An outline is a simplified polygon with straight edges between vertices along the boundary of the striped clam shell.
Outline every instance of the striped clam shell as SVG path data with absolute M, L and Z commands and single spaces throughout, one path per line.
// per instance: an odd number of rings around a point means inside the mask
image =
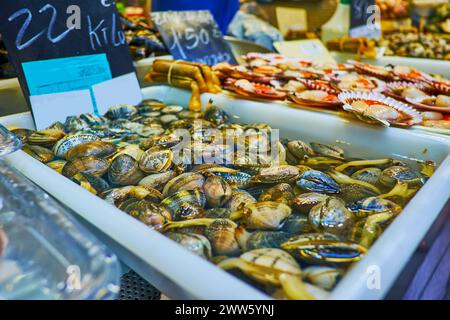
M 370 122 L 374 122 L 379 123 L 387 127 L 391 125 L 391 124 L 399 126 L 410 126 L 421 123 L 423 119 L 420 113 L 415 109 L 403 103 L 378 93 L 354 92 L 344 92 L 338 95 L 338 99 L 344 104 L 343 109 L 346 111 L 352 112 L 358 116 L 359 119 L 364 118 L 364 120 L 370 120 Z M 351 104 L 358 100 L 375 101 L 389 106 L 399 112 L 407 116 L 409 119 L 402 121 L 398 122 L 392 121 L 387 121 L 383 119 L 374 118 L 363 115 L 352 107 Z

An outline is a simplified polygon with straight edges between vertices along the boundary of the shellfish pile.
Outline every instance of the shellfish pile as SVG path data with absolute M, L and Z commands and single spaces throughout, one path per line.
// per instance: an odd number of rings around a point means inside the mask
M 276 130 L 264 123 L 243 124 L 230 122 L 231 117 L 217 107 L 210 104 L 204 112 L 188 111 L 179 106 L 171 106 L 152 99 L 137 106 L 124 105 L 112 107 L 103 117 L 87 114 L 67 118 L 64 123 L 56 123 L 44 130 L 38 131 L 19 129 L 12 130 L 23 142 L 25 152 L 151 228 L 163 233 L 183 247 L 239 277 L 268 294 L 279 299 L 324 299 L 352 264 L 360 260 L 383 231 L 401 212 L 403 207 L 434 172 L 434 162 L 425 162 L 416 167 L 394 159 L 373 159 L 351 158 L 341 146 L 298 140 L 274 139 Z M 242 156 L 233 154 L 240 146 L 244 152 Z M 192 137 L 187 143 L 180 130 Z M 184 151 L 180 160 L 180 146 L 182 142 Z M 267 152 L 251 153 L 252 148 Z
M 342 108 L 356 115 L 360 120 L 385 126 L 394 125 L 403 127 L 421 124 L 425 118 L 415 109 L 428 112 L 450 113 L 450 84 L 448 80 L 431 76 L 413 68 L 401 66 L 375 66 L 354 61 L 350 61 L 346 64 L 316 64 L 311 61 L 288 58 L 282 55 L 249 53 L 245 58 L 247 62 L 246 66 L 235 66 L 224 63 L 216 65 L 214 69 L 226 89 L 245 97 L 275 100 L 286 100 L 302 106 L 338 109 Z M 430 114 L 424 114 L 428 120 Z M 443 116 L 436 120 L 443 120 Z M 430 116 L 436 117 L 435 113 Z
M 139 17 L 135 18 L 129 18 L 121 16 L 122 25 L 125 33 L 126 39 L 132 58 L 136 61 L 150 57 L 159 56 L 169 54 L 158 31 L 151 27 L 145 19 Z

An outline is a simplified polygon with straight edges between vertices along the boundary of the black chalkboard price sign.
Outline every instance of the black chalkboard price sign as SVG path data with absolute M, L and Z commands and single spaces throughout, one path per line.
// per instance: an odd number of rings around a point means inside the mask
M 379 23 L 380 19 L 380 11 L 379 7 L 375 5 L 375 0 L 351 0 L 350 3 L 351 10 L 350 37 L 358 37 L 377 38 L 381 36 L 381 32 Z
M 114 0 L 1 0 L 0 5 L 0 30 L 10 58 L 16 69 L 23 90 L 28 101 L 32 108 L 34 118 L 38 128 L 44 127 L 53 121 L 64 120 L 65 116 L 86 112 L 103 113 L 111 104 L 130 103 L 138 103 L 142 97 L 129 51 Z M 123 92 L 117 93 L 121 87 Z
M 153 22 L 160 32 L 165 42 L 174 58 L 213 65 L 222 62 L 237 63 L 228 45 L 225 41 L 219 28 L 213 17 L 209 11 L 168 11 L 166 12 L 153 12 L 152 15 Z

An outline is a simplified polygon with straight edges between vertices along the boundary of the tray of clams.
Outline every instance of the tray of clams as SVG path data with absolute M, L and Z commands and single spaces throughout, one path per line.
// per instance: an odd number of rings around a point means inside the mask
M 202 96 L 204 107 L 202 113 L 184 109 L 190 94 L 180 89 L 164 87 L 144 88 L 145 100 L 138 106 L 125 105 L 113 106 L 102 116 L 85 114 L 69 117 L 43 130 L 16 128 L 12 130 L 24 143 L 23 152 L 8 160 L 60 200 L 78 211 L 85 211 L 83 218 L 116 242 L 120 241 L 118 254 L 126 263 L 136 258 L 136 270 L 170 297 L 213 299 L 219 298 L 258 299 L 374 299 L 383 297 L 436 217 L 449 195 L 449 143 L 445 140 L 393 128 L 385 130 L 358 122 L 349 126 L 347 121 L 330 115 L 208 94 Z M 40 178 L 37 171 L 46 169 Z

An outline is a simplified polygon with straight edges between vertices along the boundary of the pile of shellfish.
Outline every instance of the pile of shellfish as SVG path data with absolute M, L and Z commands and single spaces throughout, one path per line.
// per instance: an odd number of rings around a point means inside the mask
M 271 296 L 280 299 L 324 299 L 352 264 L 362 259 L 383 231 L 401 213 L 402 209 L 433 173 L 435 165 L 431 161 L 412 165 L 393 159 L 367 159 L 350 157 L 340 146 L 299 140 L 273 139 L 276 129 L 264 123 L 243 124 L 230 121 L 231 117 L 218 107 L 210 105 L 202 112 L 194 112 L 153 100 L 146 100 L 140 106 L 122 105 L 113 107 L 102 117 L 90 114 L 68 117 L 64 123 L 57 122 L 45 130 L 35 131 L 17 128 L 12 130 L 22 141 L 24 151 L 77 184 L 155 230 L 160 232 L 193 253 L 228 271 Z M 245 155 L 235 156 L 236 143 L 240 143 Z M 255 155 L 248 151 L 254 148 L 268 152 Z M 189 133 L 191 139 L 187 144 L 180 131 Z M 215 143 L 221 138 L 231 141 L 232 145 Z M 209 162 L 207 155 L 227 162 Z M 180 145 L 184 141 L 183 156 L 181 162 L 179 157 Z M 201 156 L 195 157 L 195 150 L 200 150 Z
M 444 127 L 449 124 L 442 123 L 448 120 L 444 114 L 450 114 L 450 82 L 445 79 L 432 76 L 411 67 L 399 66 L 376 66 L 349 60 L 347 64 L 317 64 L 311 61 L 289 58 L 276 54 L 265 54 L 251 53 L 245 56 L 246 66 L 236 66 L 225 63 L 217 64 L 214 69 L 226 89 L 244 97 L 288 101 L 301 106 L 340 109 L 353 113 L 359 119 L 366 122 L 388 126 L 392 125 L 404 127 L 421 124 L 426 120 L 440 120 L 434 125 Z M 426 112 L 422 115 L 418 110 Z

